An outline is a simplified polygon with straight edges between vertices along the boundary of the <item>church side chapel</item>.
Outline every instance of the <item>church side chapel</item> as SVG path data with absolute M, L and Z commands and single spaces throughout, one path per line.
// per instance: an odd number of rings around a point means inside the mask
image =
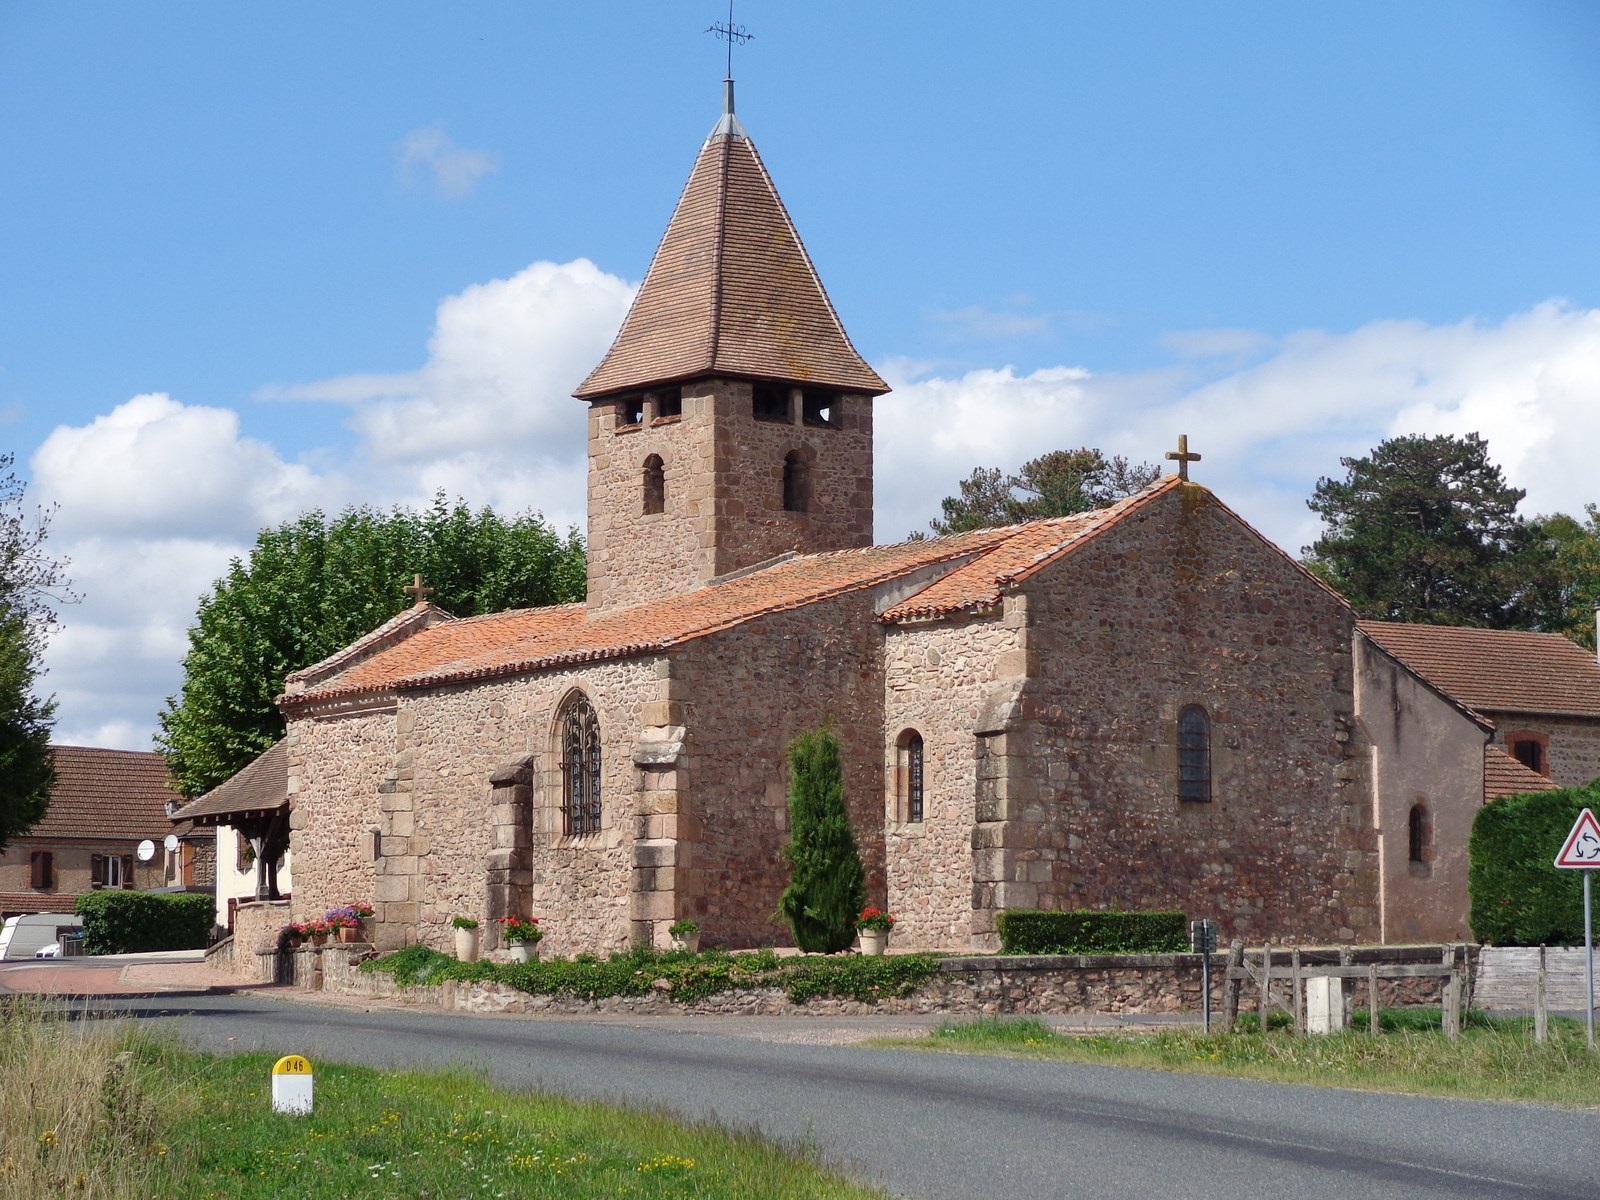
M 786 744 L 801 731 L 830 723 L 842 742 L 846 798 L 875 903 L 897 913 L 896 946 L 996 949 L 995 914 L 1010 907 L 1172 909 L 1218 918 L 1226 937 L 1356 941 L 1380 937 L 1380 878 L 1368 741 L 1356 717 L 1351 608 L 1187 475 L 1196 456 L 1180 445 L 1175 473 L 1111 507 L 1077 516 L 893 545 L 872 546 L 873 403 L 889 389 L 853 347 L 734 105 L 731 83 L 633 305 L 607 354 L 574 394 L 588 406 L 588 602 L 455 620 L 416 585 L 414 606 L 337 655 L 289 677 L 284 697 L 296 905 L 311 912 L 371 895 L 379 947 L 449 946 L 452 916 L 494 917 L 538 915 L 553 954 L 666 944 L 673 921 L 692 917 L 710 946 L 786 945 L 790 931 L 773 917 L 787 875 Z

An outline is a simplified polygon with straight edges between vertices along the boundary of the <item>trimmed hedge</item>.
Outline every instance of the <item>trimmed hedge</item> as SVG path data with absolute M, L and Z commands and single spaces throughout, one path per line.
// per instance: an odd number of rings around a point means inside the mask
M 207 947 L 214 924 L 215 901 L 211 895 L 200 893 L 158 893 L 123 890 L 100 890 L 77 897 L 75 911 L 83 919 L 85 952 L 91 955 L 196 949 Z
M 1133 912 L 1079 910 L 1057 911 L 1014 909 L 998 913 L 997 922 L 1003 954 L 1093 954 L 1186 952 L 1190 949 L 1186 914 L 1177 911 Z
M 1502 797 L 1479 809 L 1468 841 L 1470 922 L 1476 940 L 1498 946 L 1581 945 L 1583 940 L 1582 871 L 1557 868 L 1552 864 L 1583 807 L 1600 811 L 1600 779 L 1582 787 Z

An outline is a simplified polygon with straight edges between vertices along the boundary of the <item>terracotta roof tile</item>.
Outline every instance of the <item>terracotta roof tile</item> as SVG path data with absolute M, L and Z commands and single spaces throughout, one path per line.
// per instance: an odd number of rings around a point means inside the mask
M 1484 759 L 1484 803 L 1504 796 L 1557 789 L 1559 785 L 1529 768 L 1496 746 L 1486 744 Z
M 657 652 L 755 618 L 885 583 L 924 568 L 949 565 L 949 572 L 883 615 L 886 620 L 982 607 L 998 598 L 1000 588 L 1029 574 L 1177 485 L 1171 477 L 1108 509 L 1072 517 L 883 546 L 790 557 L 662 600 L 593 616 L 582 604 L 516 611 L 445 622 L 418 632 L 279 702 L 286 708 L 530 671 L 560 665 Z
M 1038 521 L 1007 528 L 1008 536 L 993 549 L 938 580 L 909 599 L 883 612 L 882 619 L 890 623 L 986 608 L 999 602 L 1006 586 L 1024 580 L 1105 529 L 1177 486 L 1180 481 L 1174 474 L 1109 507 L 1062 518 Z
M 1600 716 L 1600 666 L 1585 650 L 1557 634 L 1369 621 L 1360 621 L 1357 626 L 1373 641 L 1458 703 L 1479 712 L 1515 712 Z
M 25 837 L 30 841 L 76 838 L 134 841 L 150 838 L 159 842 L 171 828 L 164 805 L 169 801 L 181 802 L 182 796 L 168 787 L 166 762 L 159 753 L 64 746 L 53 746 L 52 750 L 57 777 L 47 814 Z
M 201 825 L 227 824 L 224 818 L 246 813 L 260 813 L 281 808 L 288 804 L 287 781 L 287 743 L 280 739 L 236 774 L 174 814 L 174 822 L 196 822 Z
M 611 348 L 574 395 L 586 399 L 708 375 L 781 379 L 879 396 L 890 389 L 853 347 L 752 141 L 738 134 L 714 134 L 703 146 L 640 289 Z
M 23 892 L 0 892 L 0 912 L 7 914 L 22 914 L 52 912 L 73 912 L 77 895 L 82 893 L 66 891 L 27 891 Z

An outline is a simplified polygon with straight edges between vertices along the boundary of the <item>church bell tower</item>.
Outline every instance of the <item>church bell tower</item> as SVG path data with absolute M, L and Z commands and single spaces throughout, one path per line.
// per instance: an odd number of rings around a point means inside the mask
M 688 590 L 788 551 L 810 552 L 867 546 L 872 541 L 872 400 L 890 389 L 854 349 L 756 149 L 734 113 L 732 79 L 724 81 L 724 112 L 703 145 L 638 294 L 609 351 L 574 394 L 588 403 L 588 605 L 595 612 L 648 602 Z

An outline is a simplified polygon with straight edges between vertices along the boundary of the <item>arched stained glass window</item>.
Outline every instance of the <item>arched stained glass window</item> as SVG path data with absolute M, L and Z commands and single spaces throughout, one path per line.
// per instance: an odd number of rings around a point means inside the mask
M 1211 801 L 1211 736 L 1209 716 L 1201 705 L 1187 705 L 1180 710 L 1178 721 L 1178 788 L 1180 800 L 1206 802 Z
M 566 835 L 579 836 L 600 832 L 602 810 L 601 793 L 602 755 L 598 721 L 593 707 L 585 697 L 578 695 L 565 708 L 561 724 L 562 734 L 563 824 Z
M 917 730 L 905 730 L 897 740 L 896 785 L 900 810 L 899 819 L 906 822 L 922 822 L 924 818 L 924 742 Z

